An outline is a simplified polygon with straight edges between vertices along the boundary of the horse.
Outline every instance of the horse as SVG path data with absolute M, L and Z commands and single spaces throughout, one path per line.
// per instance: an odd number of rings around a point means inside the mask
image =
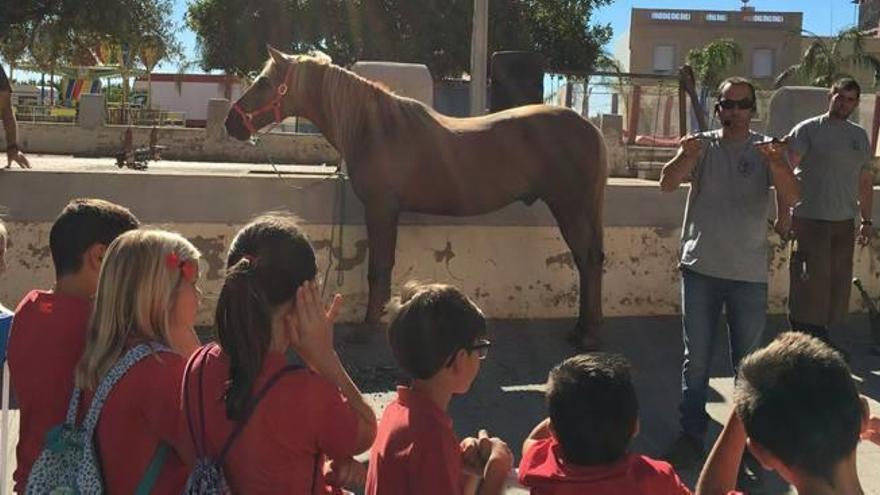
M 567 339 L 582 349 L 599 348 L 598 330 L 602 320 L 603 224 L 604 189 L 607 177 L 607 152 L 601 133 L 594 125 L 570 109 L 546 105 L 528 105 L 478 117 L 456 118 L 443 115 L 418 101 L 396 95 L 383 86 L 333 64 L 327 56 L 317 51 L 306 55 L 288 55 L 268 46 L 269 58 L 255 81 L 231 107 L 224 123 L 229 136 L 245 141 L 258 131 L 289 116 L 303 117 L 314 123 L 345 160 L 353 189 L 365 208 L 369 255 L 368 276 L 369 294 L 365 322 L 369 327 L 377 326 L 390 295 L 399 213 L 406 211 L 449 216 L 483 215 L 519 200 L 530 205 L 539 198 L 550 208 L 579 272 L 579 315 Z

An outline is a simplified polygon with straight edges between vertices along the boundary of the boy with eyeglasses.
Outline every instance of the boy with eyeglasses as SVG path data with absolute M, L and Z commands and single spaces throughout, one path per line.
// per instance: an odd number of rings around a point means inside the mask
M 512 453 L 504 442 L 482 430 L 476 438 L 457 439 L 446 409 L 453 395 L 467 393 L 489 349 L 485 319 L 480 309 L 456 287 L 440 284 L 410 284 L 404 288 L 388 329 L 388 340 L 398 365 L 413 379 L 410 387 L 398 387 L 397 397 L 386 409 L 380 422 L 370 458 L 366 484 L 366 494 L 373 495 L 421 494 L 454 495 L 468 493 L 501 494 L 513 461 Z
M 778 210 L 790 208 L 799 200 L 799 186 L 785 157 L 786 144 L 751 131 L 750 122 L 754 113 L 756 96 L 754 86 L 744 78 L 729 78 L 721 83 L 715 111 L 722 125 L 720 129 L 684 137 L 677 155 L 663 167 L 660 185 L 662 191 L 675 191 L 688 177 L 692 177 L 682 227 L 680 268 L 682 275 L 682 315 L 684 342 L 684 357 L 682 369 L 682 400 L 679 408 L 681 433 L 667 457 L 678 469 L 694 467 L 702 460 L 709 417 L 705 410 L 712 353 L 717 335 L 717 323 L 723 308 L 727 317 L 732 363 L 734 367 L 761 342 L 766 320 L 769 241 L 767 237 L 768 193 L 770 186 L 775 186 Z
M 629 364 L 622 356 L 604 353 L 574 355 L 551 370 L 546 389 L 549 417 L 537 425 L 523 444 L 518 476 L 520 482 L 531 489 L 532 495 L 574 495 L 588 493 L 624 495 L 690 495 L 690 491 L 668 463 L 628 452 L 632 440 L 639 430 L 637 397 L 630 377 Z

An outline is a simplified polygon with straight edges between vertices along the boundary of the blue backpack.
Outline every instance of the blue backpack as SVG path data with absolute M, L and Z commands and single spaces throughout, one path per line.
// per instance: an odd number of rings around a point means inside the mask
M 218 456 L 213 457 L 208 454 L 206 442 L 203 385 L 204 359 L 217 344 L 210 344 L 204 346 L 193 355 L 187 364 L 183 382 L 184 408 L 191 438 L 196 454 L 196 462 L 187 480 L 183 495 L 228 495 L 232 493 L 223 470 L 224 460 L 234 442 L 243 430 L 248 420 L 258 404 L 274 384 L 285 374 L 303 368 L 298 365 L 289 365 L 279 370 L 268 379 L 266 383 L 252 399 L 245 410 L 242 418 L 236 423 L 234 428 L 224 443 Z M 195 361 L 203 361 L 198 373 L 198 407 L 200 434 L 197 436 L 189 399 L 190 373 Z
M 169 351 L 167 347 L 157 344 L 139 344 L 131 349 L 115 364 L 101 381 L 82 424 L 75 425 L 81 394 L 79 387 L 73 390 L 64 423 L 53 428 L 47 433 L 43 450 L 33 466 L 28 478 L 25 493 L 31 495 L 103 494 L 104 488 L 100 465 L 94 449 L 93 436 L 103 405 L 113 387 L 131 367 L 143 358 L 157 351 Z M 158 477 L 168 451 L 168 445 L 160 444 L 136 490 L 136 495 L 145 495 L 150 492 Z

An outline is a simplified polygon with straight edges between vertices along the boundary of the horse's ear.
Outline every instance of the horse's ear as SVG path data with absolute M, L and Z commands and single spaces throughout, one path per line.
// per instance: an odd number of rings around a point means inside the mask
M 276 63 L 281 64 L 286 62 L 286 58 L 284 54 L 280 51 L 268 44 L 266 44 L 267 50 L 270 56 Z

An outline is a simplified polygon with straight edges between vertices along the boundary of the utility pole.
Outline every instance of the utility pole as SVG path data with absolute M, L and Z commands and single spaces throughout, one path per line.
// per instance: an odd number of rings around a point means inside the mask
M 487 55 L 488 29 L 488 0 L 474 0 L 474 9 L 471 46 L 471 63 L 470 68 L 471 82 L 470 86 L 471 116 L 484 115 L 486 107 Z

